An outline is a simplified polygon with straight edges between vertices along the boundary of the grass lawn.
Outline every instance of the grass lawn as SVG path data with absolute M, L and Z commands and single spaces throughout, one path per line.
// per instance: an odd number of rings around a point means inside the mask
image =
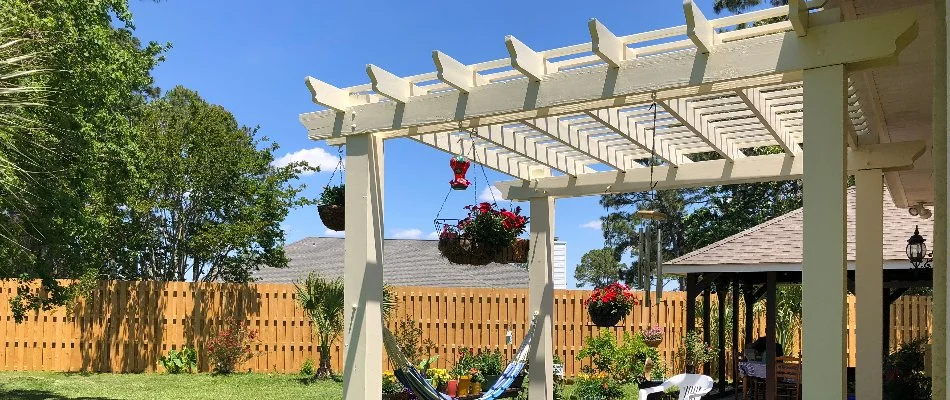
M 342 399 L 342 384 L 332 381 L 304 384 L 298 375 L 280 374 L 236 374 L 229 376 L 212 376 L 208 374 L 184 375 L 144 374 L 93 374 L 32 372 L 28 373 L 2 372 L 0 376 L 0 399 L 39 400 L 79 399 L 88 400 L 165 399 L 231 399 L 235 400 L 280 399 Z

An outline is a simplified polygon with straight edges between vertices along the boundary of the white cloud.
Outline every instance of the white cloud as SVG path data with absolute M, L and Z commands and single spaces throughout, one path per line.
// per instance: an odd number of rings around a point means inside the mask
M 334 231 L 329 229 L 325 229 L 324 233 L 323 231 L 323 236 L 326 237 L 343 237 L 345 236 L 345 232 L 341 231 Z
M 420 239 L 423 233 L 420 229 L 397 229 L 393 231 L 392 238 L 397 239 Z
M 333 171 L 336 167 L 339 159 L 322 148 L 316 147 L 309 149 L 302 149 L 298 151 L 286 154 L 276 160 L 271 164 L 277 167 L 282 167 L 294 162 L 306 161 L 312 167 L 319 167 L 324 172 L 328 172 Z M 302 175 L 310 175 L 315 172 L 309 171 Z
M 590 229 L 600 230 L 602 228 L 602 224 L 601 220 L 597 219 L 599 220 L 593 220 L 583 224 L 579 227 Z
M 485 202 L 498 201 L 502 200 L 501 192 L 496 187 L 492 185 L 492 186 L 486 188 L 482 190 L 478 197 L 478 201 Z
M 437 231 L 433 231 L 426 236 L 426 239 L 433 240 L 439 239 L 439 232 Z

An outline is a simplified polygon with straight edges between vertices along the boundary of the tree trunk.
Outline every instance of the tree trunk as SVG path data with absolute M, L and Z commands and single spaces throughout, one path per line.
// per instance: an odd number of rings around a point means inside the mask
M 331 366 L 330 344 L 321 344 L 319 347 L 319 366 L 316 372 L 316 378 L 321 379 L 327 379 L 332 377 L 333 372 Z

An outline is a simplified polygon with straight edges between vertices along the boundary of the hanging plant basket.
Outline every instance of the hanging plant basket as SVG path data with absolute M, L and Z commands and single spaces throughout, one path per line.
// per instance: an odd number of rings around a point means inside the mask
M 617 310 L 607 307 L 589 307 L 588 310 L 589 315 L 593 324 L 599 327 L 611 327 L 615 326 L 623 319 L 624 315 Z
M 329 229 L 335 231 L 345 231 L 345 207 L 342 205 L 320 205 L 318 208 L 318 212 L 322 222 Z
M 492 249 L 477 245 L 468 239 L 456 236 L 457 237 L 443 237 L 439 239 L 438 248 L 443 257 L 453 264 L 472 265 L 485 265 L 491 263 L 495 258 L 497 252 Z
M 644 342 L 647 346 L 652 348 L 656 348 L 662 343 L 662 339 L 658 339 L 654 340 L 644 340 Z
M 527 263 L 529 247 L 529 240 L 523 239 L 516 239 L 515 243 L 503 249 L 499 252 L 497 254 L 494 261 L 500 263 L 521 263 L 519 264 Z

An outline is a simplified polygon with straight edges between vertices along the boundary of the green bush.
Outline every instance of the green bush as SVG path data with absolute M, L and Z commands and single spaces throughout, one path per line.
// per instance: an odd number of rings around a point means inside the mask
M 485 375 L 499 375 L 503 372 L 504 366 L 504 360 L 500 350 L 497 349 L 493 351 L 487 350 L 479 353 L 475 360 L 478 369 Z
M 319 205 L 344 205 L 345 199 L 345 185 L 338 185 L 334 186 L 332 185 L 326 187 L 320 196 Z
M 884 398 L 915 400 L 932 399 L 931 389 L 932 384 L 931 379 L 924 374 L 924 347 L 927 342 L 927 337 L 903 343 L 898 350 L 887 357 L 885 361 L 884 372 Z
M 607 329 L 601 329 L 598 335 L 586 338 L 585 346 L 576 356 L 576 360 L 591 359 L 592 365 L 583 367 L 584 372 L 592 375 L 605 374 L 619 383 L 624 383 L 639 379 L 643 376 L 645 359 L 650 355 L 650 348 L 644 344 L 640 334 L 632 335 L 625 333 L 623 337 L 623 343 L 618 345 L 615 335 Z
M 185 347 L 180 350 L 171 350 L 167 355 L 160 357 L 159 362 L 167 373 L 173 374 L 186 373 L 197 373 L 197 353 L 195 349 L 191 347 Z
M 312 376 L 314 373 L 314 365 L 312 360 L 308 358 L 308 359 L 305 360 L 300 369 L 300 374 L 306 376 Z
M 575 389 L 570 399 L 583 400 L 604 400 L 621 399 L 625 395 L 622 386 L 604 372 L 593 375 L 581 374 L 575 382 Z

